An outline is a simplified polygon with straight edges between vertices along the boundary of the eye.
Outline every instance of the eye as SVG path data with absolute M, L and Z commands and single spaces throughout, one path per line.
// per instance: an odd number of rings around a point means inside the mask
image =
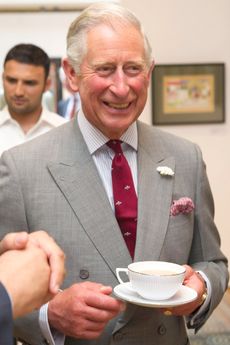
M 126 66 L 125 67 L 124 69 L 126 73 L 132 76 L 132 75 L 134 76 L 139 74 L 139 73 L 143 71 L 143 66 L 138 64 L 130 64 Z
M 115 68 L 114 66 L 110 65 L 101 65 L 103 66 L 98 66 L 96 69 L 96 71 L 98 75 L 103 77 L 106 76 L 107 76 L 114 72 Z
M 28 86 L 34 86 L 38 84 L 37 81 L 33 80 L 26 80 L 24 83 Z
M 5 79 L 9 84 L 13 84 L 17 83 L 17 79 L 9 77 L 6 77 Z

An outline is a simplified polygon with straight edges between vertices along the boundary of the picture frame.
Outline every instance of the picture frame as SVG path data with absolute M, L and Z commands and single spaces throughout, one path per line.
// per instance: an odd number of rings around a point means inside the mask
M 225 67 L 224 63 L 211 63 L 205 64 L 188 64 L 156 65 L 153 71 L 151 80 L 152 88 L 152 121 L 154 125 L 198 124 L 207 123 L 223 123 L 225 120 Z

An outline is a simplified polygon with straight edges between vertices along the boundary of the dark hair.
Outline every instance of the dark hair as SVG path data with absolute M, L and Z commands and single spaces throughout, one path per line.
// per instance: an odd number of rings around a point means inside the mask
M 43 66 L 45 71 L 45 78 L 47 78 L 49 73 L 50 65 L 50 59 L 46 52 L 39 47 L 35 45 L 31 44 L 18 44 L 10 49 L 5 58 L 4 63 L 4 67 L 6 63 L 6 62 L 10 60 L 14 60 L 21 63 L 34 65 L 37 66 Z

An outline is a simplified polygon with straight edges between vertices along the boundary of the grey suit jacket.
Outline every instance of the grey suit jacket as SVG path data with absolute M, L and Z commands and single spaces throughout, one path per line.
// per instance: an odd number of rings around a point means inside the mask
M 13 345 L 13 319 L 11 302 L 8 294 L 4 286 L 0 283 L 0 311 L 1 309 L 0 316 L 0 344 L 9 345 Z
M 115 272 L 116 267 L 125 267 L 132 261 L 123 239 L 98 173 L 77 124 L 74 120 L 24 145 L 19 146 L 3 154 L 0 164 L 0 233 L 2 237 L 8 230 L 15 231 L 26 229 L 30 232 L 39 229 L 46 229 L 61 246 L 67 255 L 67 275 L 63 288 L 67 287 L 73 283 L 88 280 L 114 286 L 118 284 Z M 212 293 L 209 311 L 194 325 L 198 329 L 211 313 L 220 301 L 227 286 L 228 277 L 226 259 L 219 249 L 219 236 L 213 221 L 214 206 L 210 189 L 200 151 L 196 145 L 138 122 L 138 218 L 135 260 L 163 260 L 183 264 L 187 263 L 204 272 L 211 282 Z M 165 317 L 157 309 L 140 307 L 129 303 L 127 310 L 110 323 L 100 339 L 91 341 L 66 338 L 66 345 L 106 345 L 110 344 L 133 345 L 169 345 L 184 345 L 189 343 L 183 317 Z M 18 320 L 15 326 L 15 335 L 31 345 L 46 344 L 38 327 L 37 312 L 25 318 Z M 191 198 L 195 205 L 195 211 L 187 215 L 170 216 L 170 207 L 173 200 L 185 196 Z M 171 167 L 175 173 L 174 177 L 160 175 L 156 170 L 159 165 Z

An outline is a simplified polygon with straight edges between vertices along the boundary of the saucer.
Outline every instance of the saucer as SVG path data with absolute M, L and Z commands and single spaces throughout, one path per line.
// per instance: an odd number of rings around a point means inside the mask
M 131 303 L 134 304 L 146 307 L 162 308 L 173 307 L 185 304 L 190 302 L 196 299 L 197 297 L 197 292 L 191 288 L 188 287 L 183 285 L 181 287 L 176 294 L 172 297 L 166 300 L 152 300 L 146 299 L 142 297 L 132 289 L 130 282 L 129 282 L 117 285 L 114 289 L 114 294 L 120 299 Z

